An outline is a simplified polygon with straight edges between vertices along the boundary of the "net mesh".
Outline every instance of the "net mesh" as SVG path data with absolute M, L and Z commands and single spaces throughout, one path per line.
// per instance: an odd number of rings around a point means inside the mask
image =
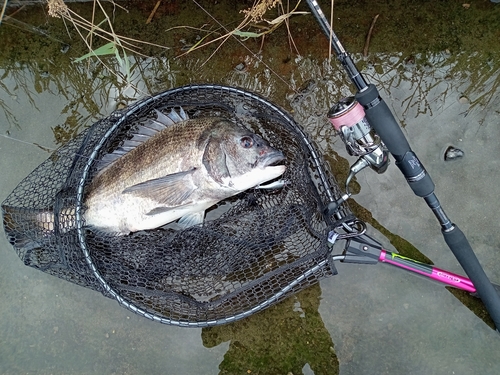
M 99 291 L 135 312 L 160 322 L 185 326 L 205 326 L 221 324 L 250 315 L 336 272 L 330 257 L 327 236 L 334 224 L 322 213 L 326 204 L 339 196 L 340 192 L 317 149 L 302 130 L 286 112 L 256 94 L 240 89 L 216 85 L 190 85 L 167 91 L 145 99 L 98 122 L 54 153 L 19 184 L 2 205 L 5 233 L 25 264 L 80 285 Z M 283 177 L 288 184 L 276 190 L 251 189 L 221 202 L 209 209 L 204 224 L 182 230 L 166 227 L 119 236 L 95 232 L 86 227 L 84 220 L 86 188 L 96 173 L 98 161 L 132 137 L 136 126 L 155 116 L 155 108 L 165 112 L 181 106 L 190 117 L 221 116 L 237 122 L 266 139 L 272 146 L 285 154 L 287 169 Z M 343 206 L 336 218 L 349 215 L 348 208 Z

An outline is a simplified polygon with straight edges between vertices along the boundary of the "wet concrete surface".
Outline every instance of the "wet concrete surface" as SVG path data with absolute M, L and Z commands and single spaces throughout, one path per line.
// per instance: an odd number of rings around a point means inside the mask
M 99 293 L 72 284 L 23 265 L 4 236 L 0 237 L 0 334 L 0 373 L 79 374 L 300 374 L 497 374 L 500 370 L 500 336 L 440 284 L 385 265 L 337 264 L 339 274 L 265 311 L 240 322 L 210 329 L 190 329 L 161 325 L 134 314 Z M 403 127 L 410 143 L 436 184 L 436 193 L 449 217 L 462 228 L 491 281 L 500 283 L 498 186 L 499 122 L 498 65 L 489 65 L 487 55 L 444 51 L 440 53 L 414 54 L 414 63 L 404 52 L 375 53 L 367 59 L 355 55 L 368 80 L 376 84 Z M 198 56 L 178 60 L 162 59 L 140 60 L 143 70 L 132 78 L 138 89 L 127 88 L 96 68 L 90 73 L 67 60 L 65 74 L 41 75 L 40 62 L 3 66 L 0 97 L 4 110 L 0 118 L 1 134 L 53 149 L 121 104 L 157 91 L 190 82 L 215 82 L 252 89 L 290 110 L 320 146 L 330 162 L 353 163 L 326 120 L 325 113 L 336 100 L 351 93 L 351 87 L 339 66 L 322 55 L 312 53 L 292 57 L 289 68 L 283 68 L 282 57 L 267 55 L 263 63 L 242 48 L 230 53 L 246 63 L 247 70 L 232 69 L 238 65 L 235 60 L 223 63 L 216 59 L 202 66 L 205 59 Z M 437 266 L 463 275 L 462 269 L 443 240 L 438 223 L 422 199 L 414 196 L 398 169 L 392 164 L 384 175 L 365 170 L 358 175 L 359 193 L 352 198 L 391 233 L 406 239 Z M 34 145 L 0 137 L 0 200 L 50 154 Z M 463 158 L 444 162 L 443 153 L 450 144 L 464 151 Z M 370 225 L 368 232 L 393 251 L 388 239 Z

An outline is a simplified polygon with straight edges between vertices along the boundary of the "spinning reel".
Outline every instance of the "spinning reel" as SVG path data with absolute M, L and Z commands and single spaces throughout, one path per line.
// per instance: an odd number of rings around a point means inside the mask
M 333 126 L 344 143 L 347 151 L 350 156 L 357 156 L 358 160 L 351 166 L 345 185 L 345 193 L 338 199 L 327 206 L 328 214 L 332 214 L 337 211 L 341 204 L 349 198 L 352 194 L 349 189 L 349 185 L 353 177 L 362 170 L 368 167 L 380 174 L 385 172 L 390 162 L 389 156 L 389 152 L 366 118 L 364 109 L 356 100 L 354 96 L 350 96 L 339 101 L 330 109 L 327 115 L 330 122 Z

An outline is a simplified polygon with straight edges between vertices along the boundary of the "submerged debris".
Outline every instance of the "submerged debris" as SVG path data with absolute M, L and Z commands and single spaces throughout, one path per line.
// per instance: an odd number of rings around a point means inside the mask
M 313 79 L 309 79 L 300 87 L 296 94 L 292 97 L 291 102 L 292 104 L 296 104 L 300 102 L 307 96 L 311 94 L 316 87 L 317 85 L 316 81 Z

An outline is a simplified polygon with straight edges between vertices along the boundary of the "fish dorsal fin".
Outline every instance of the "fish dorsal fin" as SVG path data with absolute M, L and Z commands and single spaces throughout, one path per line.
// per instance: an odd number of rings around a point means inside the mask
M 179 107 L 179 114 L 173 108 L 168 115 L 156 109 L 155 110 L 157 117 L 156 119 L 150 119 L 138 126 L 131 139 L 124 141 L 122 145 L 111 153 L 104 155 L 98 163 L 98 173 L 101 173 L 108 167 L 118 159 L 158 133 L 172 125 L 190 119 L 182 107 Z

